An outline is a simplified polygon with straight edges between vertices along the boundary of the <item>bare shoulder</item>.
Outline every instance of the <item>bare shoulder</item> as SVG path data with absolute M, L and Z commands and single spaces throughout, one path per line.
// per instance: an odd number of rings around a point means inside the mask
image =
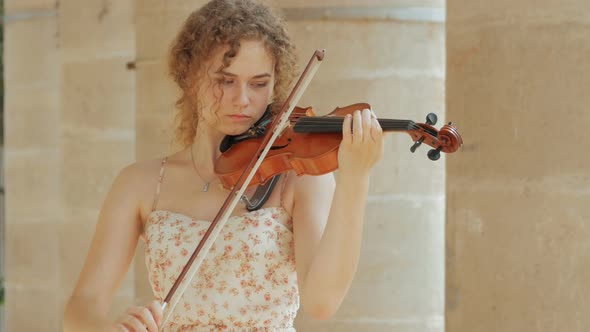
M 153 200 L 159 180 L 161 170 L 164 165 L 165 158 L 156 158 L 147 160 L 137 161 L 122 168 L 117 175 L 113 183 L 111 191 L 123 191 L 126 195 L 130 195 L 136 198 L 138 207 L 142 215 L 151 208 L 151 200 Z
M 163 164 L 163 158 L 155 159 L 139 161 L 127 165 L 120 170 L 116 178 L 115 182 L 120 182 L 131 186 L 131 188 L 137 188 L 137 186 L 150 185 L 145 182 L 150 182 L 150 178 L 152 183 L 157 183 L 160 170 Z

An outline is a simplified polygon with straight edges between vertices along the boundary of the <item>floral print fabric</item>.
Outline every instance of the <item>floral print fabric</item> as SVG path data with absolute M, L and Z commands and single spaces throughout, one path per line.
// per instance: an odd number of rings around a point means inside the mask
M 270 207 L 229 218 L 203 261 L 190 285 L 180 299 L 163 331 L 294 331 L 293 322 L 299 306 L 292 226 L 292 219 L 286 210 L 280 207 Z M 207 221 L 196 220 L 183 214 L 162 210 L 154 210 L 147 219 L 144 237 L 146 243 L 145 260 L 149 273 L 149 280 L 156 298 L 162 301 L 211 223 Z

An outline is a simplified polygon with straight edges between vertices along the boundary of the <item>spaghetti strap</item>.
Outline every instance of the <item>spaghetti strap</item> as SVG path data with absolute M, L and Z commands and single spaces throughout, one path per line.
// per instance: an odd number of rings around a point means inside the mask
M 284 208 L 285 208 L 284 203 L 284 191 L 286 186 L 287 180 L 288 182 L 290 172 L 286 172 L 282 177 L 281 181 L 282 181 L 280 193 L 280 206 Z
M 161 164 L 160 174 L 159 172 L 158 182 L 156 190 L 152 208 L 152 212 L 156 210 L 157 205 L 160 193 L 161 185 L 163 179 L 164 173 L 165 165 L 167 161 L 167 157 L 164 157 Z

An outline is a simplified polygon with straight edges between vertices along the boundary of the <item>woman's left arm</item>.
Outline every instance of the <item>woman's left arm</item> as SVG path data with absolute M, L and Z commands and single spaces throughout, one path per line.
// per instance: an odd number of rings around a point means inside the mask
M 383 137 L 381 128 L 370 110 L 356 111 L 353 116 L 345 118 L 343 126 L 343 139 L 339 151 L 339 170 L 336 182 L 331 174 L 319 176 L 301 176 L 296 181 L 293 210 L 296 263 L 301 300 L 304 310 L 317 319 L 327 319 L 337 311 L 352 282 L 359 261 L 366 200 L 368 192 L 370 171 L 383 154 Z

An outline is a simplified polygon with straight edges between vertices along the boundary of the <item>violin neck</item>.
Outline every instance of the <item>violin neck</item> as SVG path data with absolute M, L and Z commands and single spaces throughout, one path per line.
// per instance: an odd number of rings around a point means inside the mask
M 341 133 L 344 119 L 343 117 L 318 117 L 313 116 L 309 117 L 302 117 L 297 120 L 293 128 L 294 132 L 299 133 Z M 377 119 L 384 132 L 385 131 L 408 131 L 418 129 L 419 127 L 414 121 L 410 120 L 384 119 Z

